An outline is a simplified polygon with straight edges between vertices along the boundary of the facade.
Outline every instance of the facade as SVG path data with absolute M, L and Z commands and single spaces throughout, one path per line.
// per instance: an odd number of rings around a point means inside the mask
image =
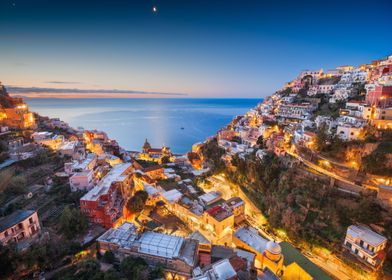
M 205 227 L 215 236 L 214 244 L 225 245 L 225 246 L 231 244 L 232 240 L 232 231 L 234 224 L 234 216 L 230 209 L 226 205 L 218 205 L 211 208 L 205 211 L 203 215 L 203 220 Z
M 121 260 L 128 256 L 143 258 L 149 265 L 153 266 L 158 264 L 162 264 L 167 275 L 178 277 L 178 279 L 187 279 L 192 277 L 192 271 L 198 262 L 198 241 L 193 239 L 188 239 L 171 235 L 152 232 L 139 232 L 134 224 L 126 222 L 116 229 L 110 229 L 97 239 L 101 253 L 110 250 Z
M 302 103 L 300 104 L 283 104 L 279 105 L 278 109 L 277 116 L 282 118 L 293 119 L 303 120 L 308 118 L 313 110 L 315 109 L 313 105 L 308 103 Z
M 22 242 L 38 236 L 41 230 L 38 216 L 36 211 L 30 210 L 16 210 L 16 211 L 0 220 L 0 242 L 3 246 L 13 242 L 16 243 Z
M 69 180 L 71 191 L 86 190 L 91 190 L 94 185 L 94 174 L 93 170 L 85 170 L 85 171 L 74 173 L 69 179 Z
M 132 167 L 130 163 L 125 163 L 114 166 L 113 168 L 99 183 L 80 199 L 80 205 L 81 209 L 87 216 L 92 223 L 96 223 L 108 228 L 112 227 L 120 222 L 123 214 L 123 208 L 126 201 L 130 196 L 133 190 L 131 185 L 132 179 L 131 175 Z
M 375 105 L 379 107 L 387 107 L 392 106 L 392 86 L 387 86 L 377 85 L 374 87 L 369 89 L 366 96 L 366 100 L 367 104 L 371 105 Z
M 387 240 L 385 237 L 373 231 L 366 226 L 356 225 L 352 225 L 348 227 L 345 239 L 343 246 L 350 251 L 350 253 L 354 255 L 366 263 L 374 267 L 379 267 L 382 265 L 386 255 L 384 250 L 386 246 Z
M 342 139 L 342 140 L 349 141 L 360 139 L 361 134 L 363 130 L 361 127 L 357 127 L 347 124 L 343 125 L 338 125 L 336 135 L 337 133 L 338 137 Z

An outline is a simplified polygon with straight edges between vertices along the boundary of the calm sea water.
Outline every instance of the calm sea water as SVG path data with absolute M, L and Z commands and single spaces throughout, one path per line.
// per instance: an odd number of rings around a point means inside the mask
M 146 137 L 153 147 L 169 146 L 176 153 L 185 153 L 191 149 L 192 144 L 205 140 L 209 136 L 215 134 L 218 129 L 230 122 L 234 116 L 243 114 L 258 103 L 261 99 L 26 99 L 31 110 L 44 116 L 57 117 L 67 122 L 73 127 L 82 127 L 86 129 L 96 129 L 106 131 L 111 139 L 116 139 L 123 148 L 130 150 L 140 150 Z

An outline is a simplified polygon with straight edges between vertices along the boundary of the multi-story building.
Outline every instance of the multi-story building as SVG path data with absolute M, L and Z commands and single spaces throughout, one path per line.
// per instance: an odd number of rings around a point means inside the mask
M 299 104 L 280 104 L 278 108 L 277 116 L 283 118 L 288 119 L 292 119 L 303 120 L 309 118 L 311 114 L 316 108 L 312 104 L 308 103 L 301 103 Z
M 367 93 L 366 97 L 366 101 L 368 105 L 375 105 L 375 106 L 384 108 L 387 107 L 392 106 L 392 86 L 387 86 L 377 85 L 373 87 L 369 87 Z
M 361 133 L 363 132 L 363 128 L 361 127 L 357 127 L 353 125 L 349 124 L 345 124 L 341 125 L 338 125 L 336 135 L 343 140 L 348 141 L 356 140 L 361 138 Z
M 227 246 L 227 245 L 231 244 L 232 240 L 232 231 L 234 224 L 234 216 L 231 210 L 228 206 L 223 203 L 222 205 L 218 205 L 211 208 L 205 211 L 203 215 L 203 219 L 205 227 L 213 234 L 215 239 L 214 242 L 215 244 L 219 244 Z
M 392 129 L 392 107 L 388 107 L 390 108 L 376 108 L 374 113 L 374 117 L 371 121 L 372 125 L 373 125 L 379 129 Z
M 241 198 L 237 197 L 232 197 L 226 201 L 226 203 L 230 208 L 232 211 L 234 215 L 234 220 L 235 224 L 240 224 L 245 218 L 245 204 L 243 200 Z
M 386 246 L 387 240 L 385 237 L 373 231 L 366 226 L 358 225 L 352 225 L 348 227 L 345 239 L 343 246 L 349 250 L 351 254 L 355 255 L 361 260 L 375 267 L 379 267 L 382 265 L 386 255 L 384 250 Z
M 0 220 L 0 242 L 2 245 L 6 245 L 12 242 L 17 243 L 24 241 L 28 241 L 30 239 L 38 236 L 41 230 L 38 216 L 37 211 L 29 210 L 16 210 L 16 211 Z
M 191 278 L 193 270 L 197 264 L 198 260 L 198 241 L 193 239 L 189 239 L 176 236 L 152 232 L 139 232 L 134 224 L 126 222 L 116 229 L 110 229 L 97 239 L 101 253 L 111 250 L 121 260 L 128 256 L 135 257 L 142 257 L 149 265 L 154 266 L 158 264 L 162 264 L 167 275 L 173 277 L 169 279 L 187 279 Z
M 72 175 L 69 179 L 69 180 L 71 191 L 86 190 L 91 190 L 94 185 L 94 174 L 93 170 L 83 170 L 85 171 L 78 172 Z
M 80 199 L 80 205 L 81 209 L 87 216 L 92 223 L 96 223 L 108 228 L 112 227 L 120 222 L 123 214 L 123 207 L 126 201 L 130 196 L 133 190 L 131 186 L 132 180 L 131 171 L 132 173 L 132 167 L 131 163 L 124 163 L 114 166 L 113 168 L 99 183 Z

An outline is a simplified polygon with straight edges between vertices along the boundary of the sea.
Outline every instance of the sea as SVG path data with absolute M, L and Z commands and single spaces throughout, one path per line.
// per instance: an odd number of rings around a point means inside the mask
M 91 99 L 77 99 L 38 98 L 34 99 L 25 99 L 31 111 L 36 112 L 43 116 L 47 116 L 51 118 L 59 118 L 75 128 L 94 129 L 105 131 L 111 139 L 117 140 L 121 147 L 127 150 L 140 151 L 146 138 L 154 148 L 164 145 L 170 147 L 174 153 L 185 153 L 191 150 L 193 144 L 204 140 L 208 137 L 215 134 L 217 130 L 229 123 L 235 116 L 244 114 L 259 103 L 262 99 Z

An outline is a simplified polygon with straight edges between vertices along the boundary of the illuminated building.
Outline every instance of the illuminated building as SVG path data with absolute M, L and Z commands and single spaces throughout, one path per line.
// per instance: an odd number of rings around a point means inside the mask
M 142 149 L 142 153 L 140 153 L 139 158 L 139 159 L 149 161 L 153 161 L 158 163 L 161 164 L 163 158 L 167 158 L 169 161 L 173 161 L 172 155 L 171 151 L 169 147 L 164 146 L 161 148 L 152 148 L 150 144 L 147 139 L 146 139 Z
M 198 261 L 198 242 L 197 240 L 147 231 L 148 232 L 139 232 L 135 225 L 131 223 L 126 222 L 116 229 L 110 229 L 97 239 L 101 254 L 110 250 L 121 260 L 128 256 L 135 257 L 142 257 L 149 265 L 154 266 L 161 263 L 164 267 L 166 279 L 188 279 L 192 277 L 192 272 Z
M 203 215 L 203 221 L 206 228 L 208 230 L 213 234 L 215 240 L 213 240 L 214 244 L 221 244 L 226 246 L 232 243 L 232 231 L 234 224 L 234 216 L 230 209 L 227 205 L 223 204 L 222 205 L 218 205 L 211 208 L 205 211 Z
M 283 262 L 284 258 L 281 252 L 281 248 L 279 244 L 274 241 L 269 241 L 265 239 L 258 234 L 256 229 L 250 227 L 248 228 L 243 227 L 236 230 L 233 236 L 233 241 L 236 246 L 245 250 L 252 252 L 256 254 L 256 258 L 255 267 L 258 268 L 263 269 L 267 267 L 273 272 L 277 275 L 282 275 L 283 271 Z
M 349 250 L 351 254 L 357 256 L 360 260 L 365 262 L 375 267 L 380 267 L 383 263 L 385 259 L 386 255 L 384 250 L 386 246 L 387 240 L 385 237 L 373 231 L 367 227 L 359 225 L 352 225 L 348 227 L 347 232 L 343 246 Z
M 114 166 L 113 168 L 99 183 L 80 199 L 80 205 L 81 209 L 87 216 L 92 223 L 96 223 L 108 228 L 114 226 L 122 218 L 123 208 L 127 199 L 128 199 L 133 191 L 131 184 L 132 178 L 131 174 L 132 170 L 132 167 L 130 163 L 125 163 Z

